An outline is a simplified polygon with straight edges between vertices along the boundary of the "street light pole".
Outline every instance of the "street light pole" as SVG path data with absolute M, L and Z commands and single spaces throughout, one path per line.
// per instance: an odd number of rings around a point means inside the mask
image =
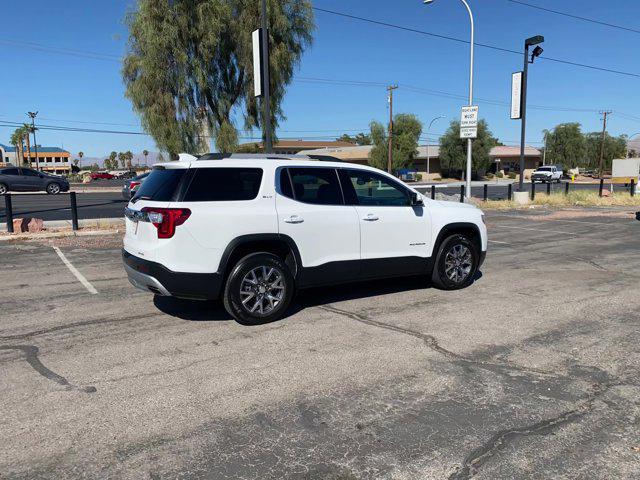
M 525 39 L 524 58 L 524 63 L 522 80 L 521 103 L 521 134 L 520 157 L 519 168 L 520 166 L 519 191 L 524 191 L 525 148 L 526 126 L 526 112 L 527 90 L 528 66 L 529 63 L 533 63 L 533 59 L 541 54 L 543 50 L 538 46 L 534 49 L 531 61 L 529 61 L 529 47 L 544 42 L 544 37 L 539 35 Z
M 38 113 L 38 111 L 34 112 L 28 112 L 28 116 L 31 118 L 32 124 L 33 141 L 34 145 L 34 149 L 36 161 L 36 170 L 40 171 L 37 145 L 36 136 L 35 119 Z M 29 166 L 31 166 L 31 160 L 29 157 Z
M 263 115 L 265 142 L 264 147 L 264 153 L 272 153 L 273 147 L 271 125 L 270 100 L 270 79 L 269 56 L 269 37 L 268 28 L 267 5 L 267 0 L 262 0 L 261 28 L 262 34 L 262 72 L 264 89 L 263 104 Z
M 470 25 L 470 48 L 469 83 L 469 106 L 473 106 L 473 83 L 474 61 L 474 18 L 470 7 L 466 0 L 460 0 L 464 5 L 469 15 Z M 471 198 L 471 181 L 472 159 L 472 145 L 473 141 L 470 137 L 467 141 L 467 152 L 466 175 L 465 179 L 466 183 L 465 194 L 466 198 Z M 434 0 L 423 0 L 423 4 L 427 5 L 433 3 Z
M 431 127 L 433 123 L 439 119 L 444 118 L 444 116 L 439 116 L 434 118 L 430 121 L 430 122 L 427 128 L 427 136 L 426 155 L 427 159 L 426 157 L 427 162 L 426 167 L 426 171 L 427 177 L 430 173 L 430 164 L 429 143 L 429 132 Z

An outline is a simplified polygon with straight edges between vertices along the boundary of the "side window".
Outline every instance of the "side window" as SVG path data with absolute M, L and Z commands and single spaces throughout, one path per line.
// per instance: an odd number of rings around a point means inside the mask
M 195 168 L 194 176 L 183 199 L 184 202 L 239 201 L 253 200 L 257 197 L 261 183 L 263 170 L 258 168 Z
M 357 198 L 357 204 L 361 205 L 378 206 L 410 206 L 410 199 L 407 190 L 400 185 L 378 174 L 362 170 L 347 170 L 346 173 L 352 184 Z
M 289 198 L 294 198 L 292 187 L 288 172 L 288 169 L 284 168 L 280 170 L 280 177 L 279 181 L 280 185 L 280 193 L 285 196 Z
M 22 174 L 25 176 L 38 177 L 39 175 L 38 173 L 32 170 L 23 168 L 22 170 Z
M 17 168 L 10 168 L 8 169 L 0 170 L 0 174 L 5 175 L 18 176 L 19 174 L 19 172 Z
M 307 203 L 325 205 L 344 205 L 339 181 L 335 169 L 325 168 L 288 168 L 290 176 L 293 190 L 294 198 L 299 201 Z

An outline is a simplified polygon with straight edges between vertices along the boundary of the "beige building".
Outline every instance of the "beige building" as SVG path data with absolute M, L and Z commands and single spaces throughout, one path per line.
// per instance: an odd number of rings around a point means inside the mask
M 71 173 L 71 156 L 69 152 L 58 147 L 37 146 L 37 162 L 36 159 L 35 147 L 31 147 L 30 165 L 33 169 L 39 166 L 40 170 L 55 174 L 67 174 Z M 21 161 L 17 158 L 16 147 L 0 144 L 0 156 L 2 157 L 0 166 L 10 165 L 20 166 L 25 165 L 27 158 L 26 148 Z

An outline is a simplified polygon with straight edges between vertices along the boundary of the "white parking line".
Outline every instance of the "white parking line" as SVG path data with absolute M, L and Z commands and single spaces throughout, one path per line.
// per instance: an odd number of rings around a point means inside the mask
M 65 256 L 58 247 L 54 246 L 53 248 L 61 259 L 71 272 L 78 280 L 91 294 L 97 294 L 98 292 L 88 280 L 77 270 Z
M 494 243 L 507 245 L 511 245 L 510 243 L 501 241 L 492 240 L 488 240 L 489 243 Z
M 552 230 L 535 228 L 520 227 L 514 226 L 499 225 L 495 225 L 492 227 L 499 228 L 509 228 L 513 229 L 526 230 L 538 232 L 545 232 L 561 234 L 570 235 L 577 235 L 576 233 L 570 232 Z

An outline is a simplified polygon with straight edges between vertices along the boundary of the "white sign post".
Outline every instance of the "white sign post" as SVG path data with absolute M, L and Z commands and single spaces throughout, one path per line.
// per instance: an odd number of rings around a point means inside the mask
M 253 60 L 254 97 L 260 97 L 263 95 L 262 80 L 262 40 L 261 29 L 258 29 L 252 32 Z
M 478 110 L 478 106 L 464 106 L 461 111 L 460 130 L 460 139 L 473 139 L 477 138 Z
M 515 120 L 516 119 L 521 119 L 522 115 L 521 108 L 522 110 L 522 79 L 523 71 L 512 73 L 511 107 L 511 113 L 510 118 Z

